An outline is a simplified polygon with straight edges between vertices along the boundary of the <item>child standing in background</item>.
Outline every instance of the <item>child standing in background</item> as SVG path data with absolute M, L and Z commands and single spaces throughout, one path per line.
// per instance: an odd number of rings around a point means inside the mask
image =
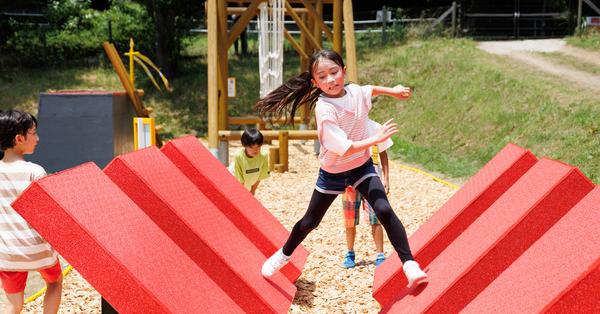
M 24 160 L 24 155 L 33 153 L 39 140 L 37 133 L 37 120 L 32 115 L 14 110 L 0 113 L 0 147 L 5 152 L 0 164 L 0 240 L 0 277 L 8 302 L 5 309 L 7 313 L 20 313 L 23 307 L 25 286 L 29 271 L 38 271 L 46 282 L 47 288 L 44 299 L 44 313 L 57 313 L 60 304 L 62 288 L 62 273 L 57 254 L 51 246 L 12 208 L 11 204 L 29 185 L 33 181 L 46 175 L 45 171 L 41 166 Z
M 385 261 L 385 256 L 383 248 L 384 237 L 382 227 L 372 207 L 362 195 L 349 185 L 342 196 L 342 205 L 344 217 L 347 251 L 343 261 L 343 268 L 352 268 L 356 266 L 355 259 L 354 245 L 356 236 L 356 227 L 359 223 L 361 202 L 365 215 L 368 215 L 368 220 L 371 226 L 372 236 L 375 244 L 376 250 L 375 266 L 378 266 Z M 390 138 L 384 142 L 371 147 L 371 156 L 376 172 L 381 179 L 387 195 L 389 193 L 389 166 L 387 152 L 386 150 L 394 144 Z M 382 125 L 369 119 L 367 126 L 371 132 L 369 134 L 374 134 Z
M 254 195 L 261 180 L 265 179 L 269 177 L 268 164 L 268 156 L 260 150 L 264 142 L 263 136 L 261 132 L 255 128 L 251 128 L 244 131 L 241 138 L 241 142 L 244 149 L 240 150 L 234 157 L 234 161 L 230 164 L 229 169 L 238 180 L 242 184 Z

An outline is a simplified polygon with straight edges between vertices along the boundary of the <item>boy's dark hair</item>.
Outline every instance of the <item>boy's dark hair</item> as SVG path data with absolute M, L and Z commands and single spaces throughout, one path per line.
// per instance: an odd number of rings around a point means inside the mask
M 2 151 L 14 147 L 16 135 L 22 135 L 26 136 L 28 131 L 34 126 L 38 125 L 37 119 L 32 115 L 26 112 L 22 112 L 17 110 L 0 111 L 0 148 Z
M 241 137 L 241 142 L 244 147 L 248 147 L 254 145 L 263 145 L 264 140 L 262 134 L 258 129 L 254 128 L 249 128 L 251 129 L 245 129 Z

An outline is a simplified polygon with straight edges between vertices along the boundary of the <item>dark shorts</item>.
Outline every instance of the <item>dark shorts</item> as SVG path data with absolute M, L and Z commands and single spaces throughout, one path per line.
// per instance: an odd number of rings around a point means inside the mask
M 319 170 L 319 175 L 317 180 L 315 189 L 320 192 L 326 194 L 344 194 L 346 186 L 352 186 L 354 189 L 368 177 L 377 176 L 372 160 L 370 159 L 359 167 L 353 169 L 348 171 L 333 174 L 320 169 Z

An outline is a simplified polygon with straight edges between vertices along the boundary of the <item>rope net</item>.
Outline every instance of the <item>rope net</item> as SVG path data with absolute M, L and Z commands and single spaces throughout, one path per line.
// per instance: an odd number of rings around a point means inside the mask
M 258 16 L 259 46 L 259 62 L 260 84 L 260 97 L 263 98 L 270 92 L 282 84 L 283 80 L 283 44 L 284 10 L 284 0 L 270 0 L 267 2 L 262 2 L 259 6 L 260 11 Z

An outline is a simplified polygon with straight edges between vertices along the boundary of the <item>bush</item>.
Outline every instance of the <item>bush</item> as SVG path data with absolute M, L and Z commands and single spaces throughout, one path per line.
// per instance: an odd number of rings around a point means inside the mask
M 48 26 L 25 24 L 19 23 L 13 20 L 9 23 L 14 32 L 8 38 L 6 48 L 7 52 L 18 57 L 18 62 L 28 64 L 58 63 L 103 54 L 102 42 L 107 41 L 109 37 L 108 25 L 110 20 L 112 25 L 112 40 L 121 52 L 129 48 L 129 37 L 134 38 L 136 45 L 136 50 L 145 51 L 151 51 L 153 34 L 153 29 L 145 9 L 139 4 L 129 1 L 114 1 L 109 9 L 104 11 L 98 11 L 91 8 L 91 1 L 66 0 L 62 1 L 53 1 L 49 4 L 47 14 Z

